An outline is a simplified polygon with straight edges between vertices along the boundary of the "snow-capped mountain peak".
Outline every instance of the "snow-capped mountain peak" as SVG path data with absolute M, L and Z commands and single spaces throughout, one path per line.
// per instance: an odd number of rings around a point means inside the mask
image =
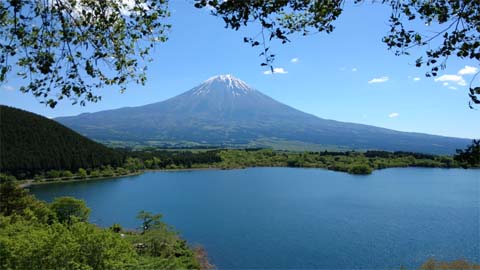
M 251 90 L 251 87 L 249 86 L 243 81 L 229 74 L 225 74 L 227 75 L 220 75 L 214 76 L 205 81 L 206 84 L 211 83 L 216 81 L 218 82 L 222 82 L 226 84 L 228 88 L 237 88 L 247 90 Z
M 203 83 L 194 89 L 193 94 L 196 95 L 202 95 L 210 93 L 212 91 L 229 91 L 235 96 L 242 95 L 255 90 L 243 81 L 229 74 L 224 75 L 220 75 L 214 76 L 208 79 Z

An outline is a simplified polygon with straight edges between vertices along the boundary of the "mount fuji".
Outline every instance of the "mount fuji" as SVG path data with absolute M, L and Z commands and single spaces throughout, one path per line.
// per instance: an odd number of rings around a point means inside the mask
M 138 107 L 129 107 L 93 113 L 85 113 L 77 116 L 55 118 L 58 122 L 90 138 L 103 142 L 117 142 L 147 145 L 176 146 L 212 145 L 227 147 L 271 147 L 279 149 L 316 150 L 325 149 L 355 149 L 359 150 L 374 149 L 393 151 L 410 151 L 440 154 L 453 154 L 457 148 L 463 148 L 471 142 L 467 139 L 455 138 L 416 133 L 403 132 L 366 125 L 342 122 L 324 119 L 308 114 L 272 99 L 240 80 L 230 75 L 220 75 L 210 78 L 198 86 L 184 93 L 164 101 Z

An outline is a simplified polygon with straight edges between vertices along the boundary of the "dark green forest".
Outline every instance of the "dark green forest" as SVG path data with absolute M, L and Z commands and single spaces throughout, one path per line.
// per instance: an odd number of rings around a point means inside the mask
M 8 172 L 20 178 L 32 177 L 37 173 L 41 171 L 56 170 L 65 170 L 76 171 L 80 168 L 95 168 L 104 165 L 119 166 L 123 163 L 123 159 L 122 155 L 115 151 L 91 140 L 54 121 L 39 115 L 22 110 L 6 106 L 0 105 L 0 167 L 2 172 Z

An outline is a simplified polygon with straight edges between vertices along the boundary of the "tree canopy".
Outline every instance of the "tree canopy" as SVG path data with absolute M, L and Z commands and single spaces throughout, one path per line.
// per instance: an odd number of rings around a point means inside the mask
M 84 202 L 70 197 L 58 198 L 50 204 L 39 200 L 11 181 L 0 178 L 0 269 L 85 269 L 125 269 L 209 269 L 214 268 L 209 264 L 205 251 L 192 248 L 170 227 L 156 219 L 158 215 L 154 215 L 144 212 L 155 220 L 155 227 L 149 228 L 148 232 L 141 234 L 132 230 L 125 231 L 119 226 L 114 226 L 115 230 L 101 228 L 87 221 L 89 211 Z
M 0 82 L 4 82 L 12 70 L 29 82 L 19 90 L 31 93 L 53 108 L 58 101 L 68 97 L 75 103 L 97 102 L 101 97 L 94 90 L 107 85 L 117 85 L 124 91 L 128 82 L 145 83 L 146 77 L 145 68 L 141 60 L 148 60 L 150 50 L 157 42 L 165 42 L 170 25 L 164 22 L 168 15 L 168 0 L 107 0 L 103 1 L 85 0 L 10 0 L 0 2 Z M 476 0 L 379 0 L 374 2 L 391 6 L 390 27 L 389 32 L 383 39 L 386 47 L 397 55 L 409 54 L 412 47 L 421 47 L 426 54 L 416 60 L 416 67 L 428 66 L 427 76 L 437 76 L 438 72 L 445 67 L 450 57 L 480 61 L 480 2 Z M 254 47 L 261 46 L 262 65 L 272 67 L 276 55 L 269 50 L 269 41 L 280 40 L 282 44 L 289 42 L 289 36 L 296 34 L 308 35 L 320 32 L 331 33 L 335 28 L 334 24 L 345 8 L 346 0 L 307 1 L 303 0 L 244 0 L 240 1 L 208 0 L 194 0 L 196 8 L 209 8 L 213 15 L 223 18 L 226 28 L 237 30 L 251 24 L 259 24 L 262 30 L 255 37 L 245 37 L 244 41 Z M 414 21 L 437 26 L 441 29 L 435 33 L 423 33 L 420 29 L 410 28 Z M 480 103 L 480 87 L 471 83 L 469 89 L 470 107 Z M 365 0 L 355 0 L 354 5 L 362 4 Z
M 58 197 L 51 203 L 50 208 L 55 212 L 59 222 L 71 223 L 74 219 L 80 221 L 84 222 L 88 220 L 89 216 L 90 210 L 86 205 L 84 201 L 76 199 L 72 197 Z
M 0 75 L 0 82 L 5 81 L 10 71 L 14 70 L 29 83 L 19 89 L 23 92 L 29 92 L 53 108 L 59 99 L 70 98 L 74 103 L 97 102 L 101 97 L 93 90 L 107 85 L 118 85 L 123 91 L 127 82 L 145 83 L 145 67 L 140 60 L 148 60 L 148 54 L 155 43 L 167 41 L 166 32 L 170 26 L 163 23 L 164 18 L 168 17 L 167 0 L 107 0 L 101 1 L 89 0 L 9 0 L 0 2 Z M 54 89 L 60 93 L 53 93 Z
M 375 2 L 391 6 L 391 14 L 389 20 L 389 32 L 382 40 L 386 45 L 388 49 L 394 51 L 395 55 L 409 55 L 412 47 L 422 47 L 425 51 L 425 57 L 416 58 L 416 67 L 428 66 L 429 70 L 426 74 L 427 77 L 437 76 L 439 70 L 445 68 L 449 57 L 457 57 L 463 59 L 470 59 L 480 62 L 480 1 L 474 0 L 380 0 Z M 209 7 L 214 15 L 220 17 L 224 20 L 226 28 L 236 30 L 254 23 L 260 24 L 261 32 L 255 37 L 245 37 L 244 41 L 254 46 L 262 46 L 261 56 L 266 59 L 261 65 L 270 66 L 272 72 L 275 55 L 269 51 L 269 42 L 273 40 L 280 40 L 282 44 L 289 42 L 289 36 L 300 33 L 305 36 L 320 32 L 331 33 L 335 28 L 334 24 L 345 8 L 346 0 L 327 0 L 319 1 L 285 0 L 271 1 L 265 0 L 229 1 L 215 0 L 196 0 L 195 6 L 199 8 Z M 413 21 L 419 21 L 426 25 L 438 25 L 440 30 L 434 34 L 423 33 L 418 29 L 410 28 Z M 469 105 L 480 104 L 480 87 L 470 84 L 469 93 L 470 101 Z M 354 0 L 354 5 L 363 4 L 365 0 Z

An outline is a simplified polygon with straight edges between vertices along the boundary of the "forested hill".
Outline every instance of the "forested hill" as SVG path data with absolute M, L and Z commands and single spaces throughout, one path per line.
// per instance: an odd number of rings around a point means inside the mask
M 28 176 L 35 172 L 51 170 L 68 170 L 75 171 L 81 168 L 91 168 L 98 167 L 102 165 L 109 165 L 116 166 L 122 164 L 123 158 L 121 154 L 89 139 L 54 121 L 39 115 L 15 108 L 0 105 L 0 172 L 5 172 L 20 176 L 21 175 Z

